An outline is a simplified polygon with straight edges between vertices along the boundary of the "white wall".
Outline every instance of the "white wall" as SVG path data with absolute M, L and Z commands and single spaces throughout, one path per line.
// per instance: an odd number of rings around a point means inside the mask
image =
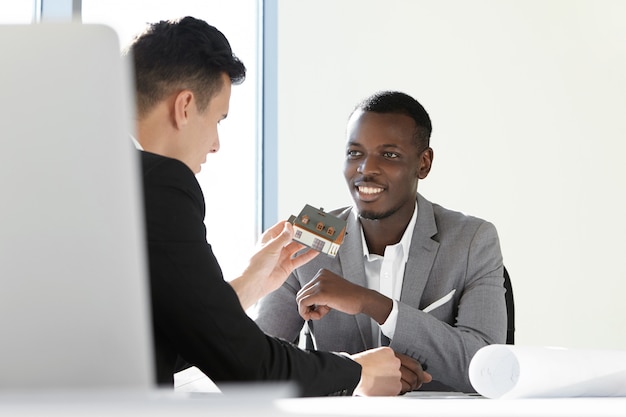
M 625 155 L 626 121 L 626 1 L 387 0 L 318 0 L 314 2 L 283 0 L 279 3 L 279 141 L 279 218 L 298 213 L 305 202 L 328 209 L 351 203 L 342 175 L 345 121 L 356 102 L 381 89 L 399 89 L 416 97 L 430 113 L 434 128 L 431 144 L 435 152 L 433 171 L 420 185 L 420 192 L 432 201 L 493 221 L 499 231 L 506 265 L 512 276 L 516 299 L 517 343 L 578 347 L 626 348 L 626 313 L 621 304 L 626 288 L 626 165 L 622 161 Z
M 258 87 L 257 72 L 257 20 L 256 0 L 188 0 L 166 1 L 142 0 L 82 0 L 82 22 L 87 23 L 104 23 L 115 29 L 119 36 L 122 47 L 128 45 L 136 34 L 145 28 L 146 23 L 184 16 L 194 16 L 216 26 L 228 39 L 234 52 L 246 64 L 247 74 L 245 82 L 233 88 L 228 118 L 219 124 L 220 150 L 216 155 L 209 155 L 197 178 L 203 190 L 206 201 L 206 212 L 207 238 L 221 266 L 225 279 L 231 280 L 240 274 L 249 253 L 253 251 L 257 239 L 256 196 L 257 161 L 256 148 L 256 96 Z M 237 233 L 232 233 L 233 225 L 223 220 L 227 218 L 237 219 Z M 228 204 L 218 204 L 218 196 L 228 196 Z

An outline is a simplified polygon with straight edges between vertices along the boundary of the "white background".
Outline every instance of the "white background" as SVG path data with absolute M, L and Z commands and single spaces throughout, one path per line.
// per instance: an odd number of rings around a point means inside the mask
M 626 167 L 623 162 L 626 132 L 626 1 L 401 0 L 320 0 L 313 2 L 283 0 L 278 2 L 279 158 L 279 219 L 298 212 L 305 203 L 328 209 L 352 203 L 342 176 L 345 123 L 355 103 L 377 90 L 398 89 L 415 96 L 430 113 L 434 128 L 431 143 L 435 155 L 432 173 L 418 186 L 421 193 L 433 202 L 493 221 L 499 231 L 505 263 L 512 276 L 517 312 L 516 343 L 563 346 L 626 348 L 626 314 L 622 305 L 626 278 Z
M 244 268 L 257 238 L 256 206 L 257 156 L 257 48 L 257 0 L 230 0 L 226 2 L 219 0 L 82 0 L 82 22 L 87 23 L 101 23 L 109 25 L 117 31 L 123 48 L 149 23 L 189 16 L 204 20 L 216 27 L 227 37 L 235 54 L 243 61 L 247 69 L 246 80 L 240 85 L 233 87 L 228 118 L 220 123 L 219 129 L 221 149 L 216 155 L 209 155 L 197 177 L 205 195 L 207 236 L 227 280 L 235 278 Z

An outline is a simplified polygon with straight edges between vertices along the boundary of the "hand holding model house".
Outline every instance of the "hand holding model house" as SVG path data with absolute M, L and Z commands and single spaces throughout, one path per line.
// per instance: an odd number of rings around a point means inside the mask
M 344 238 L 347 224 L 346 220 L 341 219 L 323 211 L 323 208 L 318 209 L 310 205 L 306 204 L 298 216 L 290 216 L 289 221 L 294 227 L 294 235 L 293 240 L 303 244 L 315 250 L 326 254 L 332 257 L 335 257 Z

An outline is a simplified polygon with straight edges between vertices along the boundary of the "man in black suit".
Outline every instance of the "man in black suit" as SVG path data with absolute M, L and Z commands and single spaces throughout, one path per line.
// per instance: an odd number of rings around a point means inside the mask
M 262 237 L 262 246 L 251 259 L 243 275 L 228 283 L 224 281 L 220 267 L 206 239 L 204 195 L 195 177 L 209 154 L 219 150 L 217 124 L 228 115 L 231 85 L 241 83 L 245 77 L 245 67 L 233 53 L 227 40 L 221 32 L 203 21 L 188 17 L 174 21 L 162 21 L 151 25 L 132 42 L 126 52 L 134 60 L 136 96 L 138 116 L 137 137 L 142 163 L 156 366 L 158 383 L 172 385 L 177 361 L 182 360 L 199 368 L 216 383 L 288 380 L 297 382 L 303 396 L 341 393 L 363 395 L 393 395 L 415 389 L 421 384 L 424 375 L 418 363 L 385 347 L 352 355 L 302 350 L 287 342 L 264 334 L 244 311 L 263 296 L 279 287 L 293 269 L 306 263 L 317 254 L 312 252 L 293 258 L 293 254 L 304 247 L 292 241 L 293 230 L 289 222 L 281 222 L 269 229 Z

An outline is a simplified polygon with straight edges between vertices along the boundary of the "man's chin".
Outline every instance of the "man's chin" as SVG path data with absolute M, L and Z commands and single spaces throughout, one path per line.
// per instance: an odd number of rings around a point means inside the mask
M 379 220 L 388 216 L 384 213 L 381 213 L 365 210 L 366 211 L 359 210 L 359 217 L 368 220 Z
M 387 218 L 391 216 L 398 211 L 398 208 L 392 208 L 385 211 L 377 211 L 370 209 L 364 208 L 357 205 L 358 213 L 360 218 L 368 220 L 382 220 Z

